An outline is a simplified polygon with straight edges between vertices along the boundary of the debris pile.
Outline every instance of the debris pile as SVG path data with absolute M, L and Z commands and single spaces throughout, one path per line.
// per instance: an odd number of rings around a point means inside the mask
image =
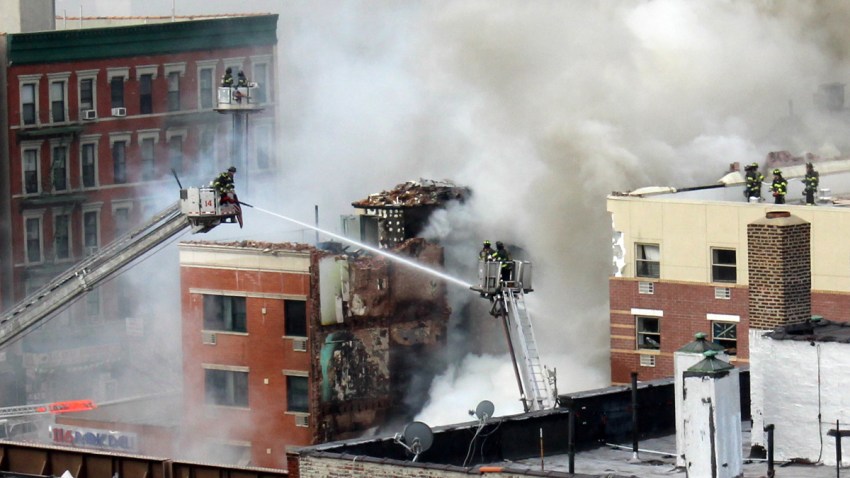
M 288 242 L 278 243 L 262 241 L 248 240 L 223 242 L 217 241 L 184 241 L 184 243 L 189 244 L 223 246 L 258 249 L 264 252 L 281 251 L 302 251 L 314 249 L 314 246 L 309 244 Z
M 408 181 L 398 185 L 392 189 L 369 195 L 366 199 L 354 202 L 352 206 L 359 208 L 437 206 L 452 200 L 464 201 L 471 193 L 470 188 L 460 187 L 449 181 L 438 181 L 421 179 L 417 181 Z

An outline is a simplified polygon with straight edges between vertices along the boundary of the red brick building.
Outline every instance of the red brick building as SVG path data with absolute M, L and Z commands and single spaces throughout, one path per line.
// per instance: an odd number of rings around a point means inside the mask
M 2 310 L 87 256 L 176 199 L 178 189 L 170 170 L 176 171 L 184 185 L 206 183 L 227 165 L 236 163 L 244 177 L 276 168 L 273 155 L 276 14 L 117 27 L 23 33 L 0 35 L 0 303 Z M 124 319 L 135 316 L 136 305 L 143 305 L 118 279 L 107 293 L 95 289 L 66 313 L 75 326 L 63 329 L 62 336 L 93 338 L 95 332 L 107 330 L 96 347 L 73 355 L 83 356 L 74 368 L 113 366 L 122 356 L 103 362 L 104 351 L 127 351 Z M 240 156 L 231 152 L 233 117 L 215 112 L 217 85 L 226 67 L 243 71 L 260 86 L 252 97 L 267 107 L 251 118 L 250 154 Z M 32 360 L 11 357 L 0 365 L 0 381 L 24 384 L 21 368 L 29 368 L 26 395 L 17 387 L 2 386 L 0 405 L 42 401 L 50 396 L 49 379 L 39 380 L 37 369 L 60 373 L 62 353 L 31 346 L 40 362 L 37 368 Z M 109 384 L 88 388 L 103 391 L 97 399 L 110 399 Z M 73 347 L 74 340 L 66 340 L 62 346 Z
M 308 445 L 358 436 L 368 429 L 381 426 L 391 417 L 409 417 L 405 398 L 418 383 L 430 384 L 430 379 L 412 380 L 430 373 L 428 365 L 445 344 L 449 314 L 445 286 L 428 275 L 379 256 L 339 253 L 298 244 L 242 243 L 180 243 L 181 268 L 184 418 L 180 453 L 192 452 L 195 459 L 269 467 L 284 467 L 286 447 Z M 412 238 L 398 245 L 393 253 L 423 263 L 438 266 L 444 260 L 441 246 Z

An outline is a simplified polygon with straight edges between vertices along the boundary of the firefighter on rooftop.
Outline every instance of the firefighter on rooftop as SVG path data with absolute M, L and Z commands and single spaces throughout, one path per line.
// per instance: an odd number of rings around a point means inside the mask
M 806 163 L 806 174 L 803 180 L 804 184 L 805 203 L 808 205 L 815 205 L 815 194 L 819 185 L 819 173 L 814 169 L 812 161 L 811 162 Z
M 236 203 L 234 177 L 236 170 L 235 166 L 230 166 L 227 170 L 218 175 L 213 181 L 212 185 L 218 194 L 220 199 L 220 204 L 225 204 Z
M 774 169 L 773 172 L 774 178 L 771 187 L 772 192 L 774 199 L 775 204 L 785 204 L 785 198 L 787 191 L 787 182 L 782 176 L 781 169 Z
M 755 162 L 745 167 L 746 175 L 746 184 L 745 195 L 749 202 L 753 197 L 761 201 L 761 193 L 762 183 L 764 180 L 764 175 L 758 170 L 758 166 Z

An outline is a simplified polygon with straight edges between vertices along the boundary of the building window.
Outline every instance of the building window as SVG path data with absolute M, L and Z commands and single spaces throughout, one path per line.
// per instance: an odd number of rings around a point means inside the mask
M 127 179 L 126 174 L 126 141 L 115 141 L 112 146 L 112 155 L 114 179 L 114 183 L 119 184 L 126 183 Z
M 284 310 L 285 336 L 307 337 L 306 301 L 300 300 L 284 300 Z
M 125 107 L 124 98 L 124 76 L 113 76 L 110 80 L 111 102 L 111 107 L 114 108 Z
M 80 109 L 83 111 L 90 110 L 94 110 L 94 79 L 91 78 L 81 79 L 79 83 L 80 95 Z
M 153 74 L 144 74 L 140 76 L 140 114 L 150 114 L 153 112 L 152 103 L 152 82 Z
M 82 184 L 84 188 L 89 188 L 97 186 L 96 177 L 96 159 L 95 155 L 96 149 L 96 145 L 91 143 L 81 145 L 81 154 L 82 158 L 81 162 L 82 174 Z
M 246 301 L 245 297 L 224 296 L 210 295 L 203 295 L 204 330 L 228 331 L 235 332 L 247 332 L 246 321 Z
M 65 146 L 54 146 L 52 149 L 52 183 L 54 191 L 63 191 L 68 188 L 67 147 Z
M 215 94 L 213 86 L 213 76 L 214 68 L 202 68 L 199 72 L 199 103 L 201 109 L 211 109 L 213 106 L 213 99 Z
M 309 412 L 308 383 L 308 378 L 300 376 L 286 375 L 287 397 L 287 411 L 292 412 Z
M 38 151 L 37 149 L 27 149 L 23 151 L 24 190 L 26 194 L 37 194 L 40 190 Z
M 205 369 L 205 403 L 224 406 L 235 406 L 248 407 L 248 372 L 226 370 L 210 369 Z
M 70 257 L 70 215 L 66 214 L 57 214 L 54 218 L 54 252 L 55 260 L 59 261 L 69 259 Z
M 725 352 L 730 355 L 736 355 L 737 351 L 737 324 L 734 322 L 728 322 L 712 321 L 712 338 L 713 342 L 723 346 L 725 348 Z
M 267 89 L 268 77 L 267 79 L 268 65 L 265 63 L 258 63 L 253 65 L 253 76 L 252 80 L 257 83 L 257 87 L 253 89 L 252 96 L 254 103 L 265 103 L 267 100 Z
M 733 249 L 712 249 L 712 282 L 728 282 L 735 283 L 737 278 L 736 273 L 736 251 Z
M 130 219 L 130 207 L 116 207 L 113 211 L 113 217 L 115 232 L 115 237 L 119 237 L 124 235 L 129 229 Z
M 65 112 L 65 107 L 66 85 L 65 81 L 52 81 L 50 84 L 51 118 L 54 123 L 64 122 L 66 117 Z
M 154 179 L 155 173 L 155 138 L 144 138 L 141 142 L 141 158 L 142 180 L 150 180 Z
M 25 217 L 26 251 L 26 262 L 29 264 L 34 264 L 42 262 L 42 221 L 41 217 Z
M 661 344 L 660 319 L 652 317 L 637 317 L 637 348 L 642 349 L 659 350 Z
M 99 211 L 84 211 L 83 216 L 83 228 L 84 250 L 86 256 L 92 255 L 98 251 L 99 241 Z
M 101 305 L 99 292 L 99 288 L 95 287 L 87 291 L 85 298 L 86 315 L 90 318 L 96 318 L 100 316 Z
M 635 263 L 636 269 L 636 277 L 660 278 L 660 258 L 659 245 L 655 244 L 636 244 L 636 259 Z
M 168 73 L 167 77 L 168 83 L 168 111 L 180 111 L 180 93 L 179 89 L 180 83 L 180 73 L 175 71 Z
M 267 125 L 258 125 L 255 129 L 255 140 L 254 140 L 256 151 L 255 155 L 258 169 L 269 169 L 271 161 L 272 147 L 272 130 L 271 126 L 266 124 Z
M 169 140 L 169 162 L 172 169 L 178 173 L 183 173 L 183 140 L 182 136 L 174 135 Z
M 23 125 L 31 125 L 36 124 L 36 88 L 37 84 L 33 83 L 26 83 L 21 86 L 21 96 L 22 118 Z

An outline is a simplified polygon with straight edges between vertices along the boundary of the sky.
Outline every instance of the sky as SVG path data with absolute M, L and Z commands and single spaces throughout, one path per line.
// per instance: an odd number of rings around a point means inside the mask
M 612 224 L 604 206 L 607 193 L 650 185 L 694 186 L 714 182 L 735 162 L 762 161 L 770 150 L 846 155 L 843 128 L 824 127 L 826 119 L 815 116 L 812 97 L 820 85 L 850 79 L 848 25 L 850 3 L 841 1 L 788 1 L 582 0 L 344 1 L 284 1 L 220 2 L 177 0 L 175 13 L 268 12 L 280 14 L 278 35 L 279 145 L 280 176 L 240 194 L 241 199 L 309 223 L 318 205 L 321 227 L 337 232 L 340 214 L 351 214 L 350 202 L 414 178 L 447 179 L 474 189 L 472 200 L 436 215 L 427 234 L 446 245 L 447 271 L 474 281 L 474 261 L 482 239 L 500 240 L 525 253 L 534 264 L 534 292 L 527 296 L 543 363 L 557 370 L 559 392 L 606 386 L 609 380 L 608 301 L 607 279 L 612 269 Z M 520 410 L 510 370 L 504 380 L 505 356 L 457 356 L 432 388 L 422 419 L 433 425 L 468 420 L 468 411 L 484 398 L 495 402 L 497 415 Z M 89 15 L 171 15 L 171 0 L 56 0 L 57 12 Z M 215 231 L 211 239 L 229 240 L 254 235 L 281 240 L 304 240 L 305 233 L 293 225 L 277 225 L 249 210 L 244 231 Z M 790 134 L 778 127 L 792 110 L 809 126 Z M 453 309 L 481 311 L 482 307 L 463 308 L 468 291 L 453 290 Z

